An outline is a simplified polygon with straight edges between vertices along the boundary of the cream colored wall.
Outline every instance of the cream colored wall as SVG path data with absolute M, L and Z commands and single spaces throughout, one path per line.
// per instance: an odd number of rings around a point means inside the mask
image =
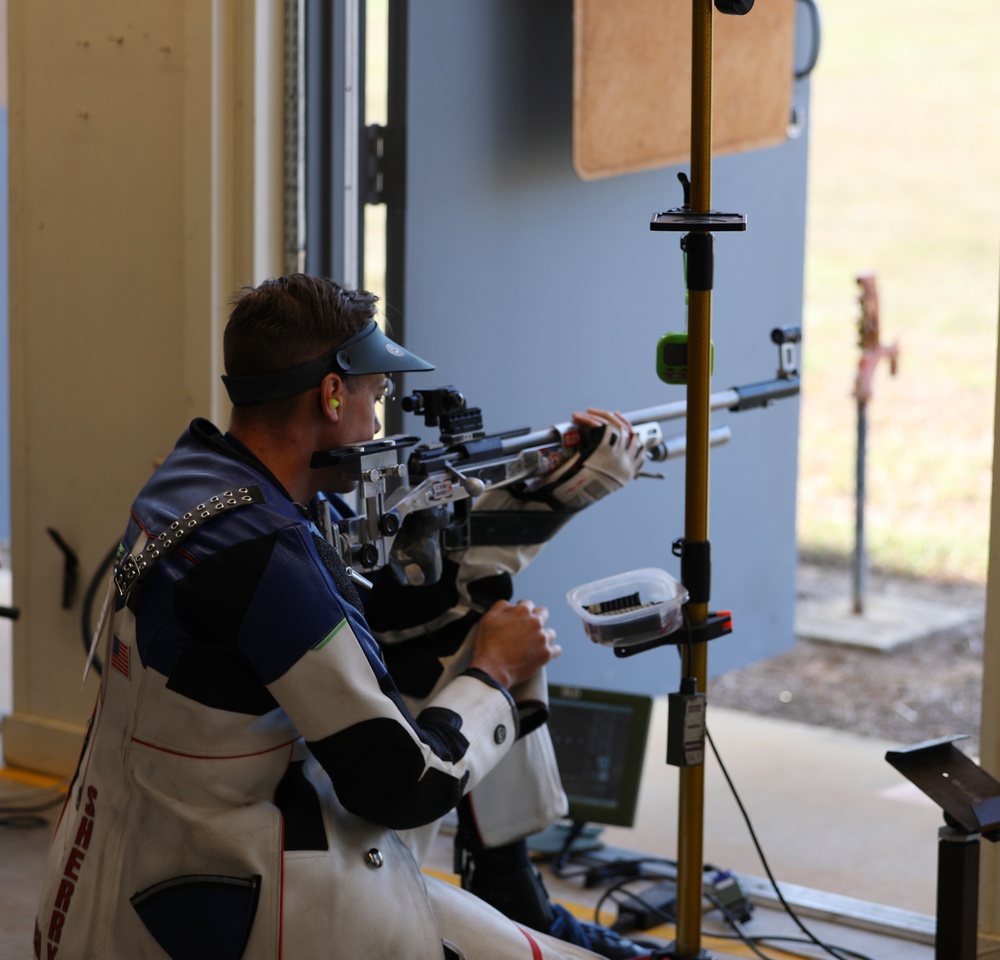
M 980 745 L 982 767 L 996 779 L 1000 781 L 1000 425 L 1000 416 L 994 415 L 994 451 L 990 541 L 984 652 Z M 1000 843 L 982 842 L 981 847 L 980 933 L 992 943 L 980 945 L 979 956 L 1000 956 Z M 996 382 L 1000 385 L 1000 355 Z M 1000 413 L 1000 396 L 996 410 Z
M 209 415 L 218 421 L 228 410 L 219 384 L 221 331 L 229 295 L 240 286 L 280 271 L 280 169 L 270 155 L 254 166 L 254 140 L 281 139 L 274 94 L 281 77 L 281 0 L 94 0 L 82 5 L 58 0 L 9 0 L 11 438 L 14 603 L 22 612 L 14 627 L 14 709 L 1 728 L 5 763 L 58 774 L 72 770 L 96 687 L 93 675 L 82 690 L 81 592 L 123 529 L 130 499 L 193 416 Z M 63 556 L 46 529 L 55 528 L 79 555 L 81 580 L 72 609 L 62 609 Z M 267 58 L 263 77 L 255 67 L 262 44 L 279 52 Z

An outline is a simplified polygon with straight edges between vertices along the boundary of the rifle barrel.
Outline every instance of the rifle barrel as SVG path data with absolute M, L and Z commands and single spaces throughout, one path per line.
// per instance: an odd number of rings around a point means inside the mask
M 632 424 L 638 424 L 652 422 L 658 422 L 685 417 L 687 412 L 687 400 L 677 400 L 669 403 L 647 407 L 626 413 L 626 417 Z M 739 402 L 739 394 L 736 388 L 732 388 L 712 394 L 710 398 L 712 410 L 722 409 L 730 407 Z
M 799 384 L 798 379 L 778 378 L 774 380 L 741 387 L 733 387 L 710 395 L 710 410 L 726 409 L 735 410 L 748 409 L 752 406 L 762 406 L 773 400 L 789 396 L 798 392 Z M 555 442 L 572 426 L 568 422 L 548 428 L 544 428 L 502 441 L 503 453 L 515 453 L 522 450 Z M 687 400 L 678 400 L 628 412 L 623 415 L 633 424 L 668 421 L 685 417 L 687 413 Z

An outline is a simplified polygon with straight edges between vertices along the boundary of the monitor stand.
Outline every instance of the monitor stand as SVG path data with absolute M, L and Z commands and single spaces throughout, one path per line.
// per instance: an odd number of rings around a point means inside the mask
M 574 821 L 557 821 L 542 831 L 528 837 L 527 841 L 530 852 L 549 857 L 559 857 L 590 852 L 601 849 L 604 845 L 600 838 L 604 828 Z

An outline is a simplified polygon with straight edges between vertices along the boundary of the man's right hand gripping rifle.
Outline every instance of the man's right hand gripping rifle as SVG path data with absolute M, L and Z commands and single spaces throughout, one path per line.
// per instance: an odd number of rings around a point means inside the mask
M 487 491 L 475 500 L 470 519 L 471 545 L 445 553 L 440 578 L 426 586 L 405 585 L 386 567 L 374 576 L 374 588 L 364 596 L 369 622 L 382 648 L 393 679 L 413 710 L 419 711 L 445 683 L 472 663 L 499 613 L 509 615 L 514 575 L 526 567 L 561 526 L 577 512 L 628 484 L 645 462 L 646 446 L 623 415 L 593 408 L 572 417 L 583 438 L 576 452 L 544 476 Z M 525 838 L 566 814 L 566 803 L 547 726 L 547 682 L 543 668 L 510 688 L 521 715 L 521 738 L 506 759 L 460 804 L 456 856 L 464 885 L 518 921 L 610 957 L 633 957 L 646 951 L 607 929 L 579 922 L 551 900 L 529 858 Z M 396 542 L 397 554 L 411 548 L 428 534 L 426 518 L 417 513 L 407 519 Z M 547 611 L 523 600 L 526 616 L 547 618 Z M 430 837 L 413 841 L 419 858 Z

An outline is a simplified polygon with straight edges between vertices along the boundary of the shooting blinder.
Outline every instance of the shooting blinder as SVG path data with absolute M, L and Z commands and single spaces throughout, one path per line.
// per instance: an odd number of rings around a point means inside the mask
M 327 374 L 333 372 L 343 375 L 359 375 L 434 370 L 433 366 L 393 341 L 372 321 L 368 326 L 327 353 L 296 367 L 270 374 L 243 376 L 223 376 L 222 379 L 233 405 L 242 405 L 260 403 L 288 397 L 318 385 Z

